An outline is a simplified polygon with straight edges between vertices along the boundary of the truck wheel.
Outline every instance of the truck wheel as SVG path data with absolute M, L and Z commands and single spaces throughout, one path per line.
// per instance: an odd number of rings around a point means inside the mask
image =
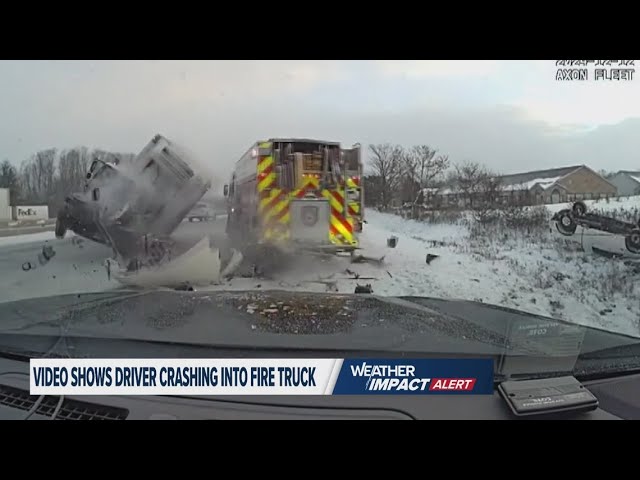
M 55 234 L 56 238 L 61 239 L 63 239 L 65 235 L 67 230 L 66 226 L 63 221 L 59 218 L 56 221 L 55 230 Z
M 625 245 L 628 250 L 632 253 L 636 254 L 640 254 L 640 228 L 636 228 L 631 231 L 633 232 L 625 238 Z
M 573 213 L 578 216 L 582 216 L 582 215 L 586 214 L 587 210 L 586 204 L 582 201 L 578 201 L 573 204 L 572 209 Z
M 577 226 L 576 222 L 574 220 L 572 215 L 569 210 L 565 210 L 558 213 L 558 219 L 556 222 L 556 227 L 559 232 L 563 235 L 570 236 L 574 234 L 576 230 Z

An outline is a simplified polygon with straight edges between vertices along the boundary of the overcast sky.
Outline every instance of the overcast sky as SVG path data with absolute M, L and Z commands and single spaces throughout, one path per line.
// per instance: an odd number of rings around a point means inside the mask
M 0 159 L 7 158 L 17 164 L 39 149 L 53 147 L 61 149 L 80 145 L 117 151 L 138 152 L 156 132 L 189 146 L 217 175 L 226 176 L 235 160 L 257 139 L 279 136 L 320 138 L 350 145 L 390 142 L 406 145 L 427 144 L 450 156 L 453 161 L 475 160 L 504 173 L 584 163 L 596 169 L 640 169 L 640 78 L 627 82 L 593 81 L 593 66 L 589 66 L 589 81 L 556 82 L 556 60 L 540 61 L 0 61 Z

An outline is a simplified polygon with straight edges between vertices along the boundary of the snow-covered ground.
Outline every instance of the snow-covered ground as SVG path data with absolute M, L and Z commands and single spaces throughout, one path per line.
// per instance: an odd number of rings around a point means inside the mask
M 488 230 L 484 236 L 473 235 L 461 224 L 432 224 L 404 219 L 396 215 L 381 213 L 369 210 L 367 214 L 368 223 L 361 238 L 362 251 L 369 257 L 385 257 L 382 265 L 349 263 L 348 259 L 329 258 L 322 261 L 311 258 L 283 268 L 271 280 L 236 278 L 218 288 L 242 289 L 247 288 L 278 288 L 302 290 L 353 292 L 356 285 L 370 284 L 375 294 L 391 296 L 410 295 L 475 300 L 568 320 L 579 324 L 595 326 L 640 337 L 640 284 L 636 281 L 640 273 L 637 265 L 609 259 L 578 251 L 575 245 L 557 240 L 548 229 L 531 235 Z M 386 239 L 393 235 L 399 238 L 397 249 L 387 248 Z M 359 275 L 361 280 L 353 280 L 346 269 Z M 438 255 L 427 265 L 427 254 Z
M 634 273 L 634 266 L 575 250 L 572 245 L 557 241 L 550 235 L 507 235 L 502 231 L 488 231 L 485 236 L 472 238 L 465 228 L 414 222 L 370 211 L 369 243 L 373 238 L 393 233 L 400 237 L 398 248 L 386 258 L 393 264 L 394 279 L 385 279 L 384 284 L 374 285 L 375 290 L 387 295 L 410 294 L 477 300 L 568 320 L 585 325 L 592 325 L 640 336 L 640 285 L 635 281 L 640 273 Z M 425 258 L 427 253 L 440 255 L 430 265 L 426 265 Z M 432 240 L 445 242 L 434 248 Z
M 613 260 L 578 251 L 576 247 L 554 238 L 550 229 L 527 233 L 509 232 L 495 228 L 478 235 L 462 224 L 434 224 L 403 219 L 398 216 L 369 210 L 361 240 L 362 254 L 375 258 L 385 257 L 380 265 L 369 263 L 351 263 L 348 257 L 308 257 L 282 263 L 265 278 L 233 278 L 209 289 L 265 289 L 353 292 L 356 286 L 370 284 L 375 294 L 389 296 L 406 295 L 476 300 L 599 327 L 640 337 L 640 270 L 638 266 L 621 260 Z M 21 272 L 19 266 L 24 259 L 16 257 L 12 272 L 16 279 L 1 287 L 3 301 L 17 298 L 118 288 L 112 277 L 109 281 L 102 263 L 109 251 L 103 247 L 70 248 L 71 239 L 55 240 L 51 232 L 16 237 L 0 238 L 0 250 L 30 247 L 30 255 L 35 256 L 41 242 L 46 240 L 61 252 L 47 265 L 31 272 Z M 598 202 L 599 206 L 611 205 L 611 209 L 636 206 L 637 198 L 627 202 Z M 396 249 L 387 247 L 387 238 L 393 235 L 399 239 Z M 427 254 L 438 255 L 427 265 Z M 562 206 L 553 205 L 549 208 L 558 211 Z
M 78 242 L 73 236 L 60 240 L 55 238 L 53 231 L 0 238 L 0 302 L 36 297 L 105 290 L 120 287 L 118 283 L 108 277 L 103 261 L 110 254 L 110 250 L 103 246 L 88 241 Z M 44 247 L 49 247 L 56 253 L 47 261 L 41 255 Z

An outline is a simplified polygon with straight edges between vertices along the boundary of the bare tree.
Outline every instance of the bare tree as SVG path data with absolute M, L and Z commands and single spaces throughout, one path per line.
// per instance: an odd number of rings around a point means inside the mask
M 464 200 L 465 204 L 473 209 L 484 210 L 497 208 L 500 200 L 501 186 L 501 178 L 494 172 L 479 163 L 471 162 L 467 162 L 455 166 L 455 170 L 450 177 L 450 181 L 455 187 Z
M 136 155 L 129 153 L 116 153 L 98 149 L 91 151 L 86 147 L 76 147 L 61 152 L 58 157 L 56 149 L 43 150 L 35 154 L 21 164 L 18 176 L 18 183 L 21 194 L 21 201 L 27 203 L 46 203 L 50 208 L 50 213 L 61 206 L 65 196 L 75 191 L 83 190 L 87 172 L 92 161 L 97 159 L 107 162 L 130 162 Z
M 89 150 L 85 147 L 78 147 L 71 149 L 62 151 L 59 157 L 58 164 L 58 174 L 56 178 L 56 186 L 54 195 L 49 198 L 50 213 L 56 211 L 63 205 L 64 199 L 67 195 L 73 192 L 82 191 L 86 180 L 86 174 L 90 163 L 91 157 Z
M 479 222 L 484 223 L 498 218 L 498 214 L 497 210 L 500 204 L 501 180 L 498 175 L 491 171 L 483 168 L 477 186 L 476 184 L 474 195 L 475 199 L 473 208 L 476 218 Z
M 50 195 L 54 193 L 56 184 L 55 180 L 56 166 L 55 164 L 57 149 L 46 149 L 38 152 L 22 164 L 20 173 L 22 190 L 26 201 L 37 203 L 47 203 Z
M 605 169 L 599 169 L 597 173 L 601 176 L 606 179 L 608 179 L 614 176 L 617 173 L 614 171 L 609 171 Z
M 412 202 L 414 206 L 418 203 L 423 196 L 423 192 L 425 188 L 431 187 L 436 180 L 441 178 L 449 167 L 449 158 L 445 155 L 436 155 L 437 150 L 433 149 L 426 145 L 418 145 L 411 148 L 404 158 L 404 173 L 410 180 L 409 184 L 413 187 L 412 196 Z
M 370 145 L 369 150 L 371 157 L 371 165 L 375 176 L 379 177 L 382 208 L 388 208 L 397 191 L 402 171 L 402 161 L 404 154 L 402 146 L 387 144 Z
M 466 206 L 467 205 L 473 206 L 473 197 L 478 184 L 483 173 L 483 168 L 479 163 L 471 162 L 467 162 L 455 165 L 455 171 L 452 177 L 453 182 L 456 188 L 459 192 Z
M 60 155 L 58 166 L 58 186 L 57 191 L 65 195 L 74 191 L 81 190 L 85 181 L 87 172 L 89 165 L 90 155 L 87 147 L 80 147 L 63 151 Z
M 365 175 L 363 178 L 363 186 L 366 193 L 366 201 L 368 207 L 380 207 L 383 201 L 382 190 L 380 177 L 376 175 Z
M 6 159 L 0 165 L 0 188 L 9 188 L 10 200 L 11 205 L 15 205 L 20 195 L 20 189 L 17 169 Z

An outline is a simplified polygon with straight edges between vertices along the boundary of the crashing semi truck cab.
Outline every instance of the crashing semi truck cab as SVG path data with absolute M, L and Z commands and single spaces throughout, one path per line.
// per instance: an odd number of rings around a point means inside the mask
M 84 237 L 110 246 L 125 258 L 133 256 L 140 238 L 147 235 L 160 237 L 170 235 L 210 187 L 210 181 L 193 170 L 186 155 L 167 139 L 157 134 L 132 161 L 125 164 L 107 163 L 97 160 L 92 163 L 88 171 L 84 191 L 68 195 L 57 219 L 55 233 L 58 238 L 62 238 L 68 229 Z
M 360 182 L 360 146 L 342 150 L 340 143 L 308 139 L 285 139 L 276 138 L 265 141 L 258 141 L 236 162 L 230 183 L 224 189 L 228 208 L 227 235 L 238 244 L 267 244 L 285 249 L 307 248 L 312 247 L 333 251 L 352 251 L 358 248 L 358 233 L 361 228 L 362 212 Z

